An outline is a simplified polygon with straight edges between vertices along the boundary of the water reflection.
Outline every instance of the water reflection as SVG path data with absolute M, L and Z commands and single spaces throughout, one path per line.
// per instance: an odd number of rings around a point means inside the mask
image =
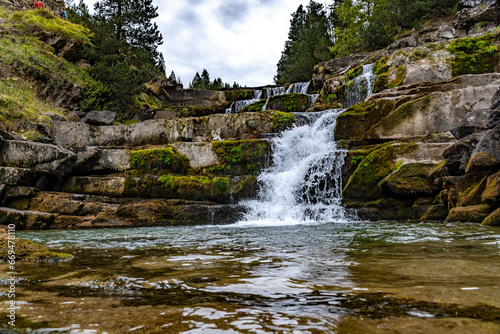
M 75 255 L 72 261 L 55 264 L 29 263 L 18 264 L 23 278 L 19 283 L 19 323 L 21 328 L 31 328 L 41 333 L 57 332 L 52 328 L 59 328 L 59 332 L 158 333 L 390 333 L 394 327 L 418 326 L 424 333 L 473 330 L 479 333 L 500 329 L 500 269 L 498 265 L 500 230 L 472 225 L 388 223 L 366 224 L 359 223 L 257 228 L 253 227 L 148 228 L 113 230 L 24 232 L 20 236 Z M 6 298 L 2 295 L 0 313 L 6 313 Z

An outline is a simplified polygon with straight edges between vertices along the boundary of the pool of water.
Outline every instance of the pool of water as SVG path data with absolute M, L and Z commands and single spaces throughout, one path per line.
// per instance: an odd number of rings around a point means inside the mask
M 16 268 L 21 278 L 17 284 L 17 330 L 28 329 L 33 333 L 470 333 L 500 333 L 500 229 L 464 224 L 379 222 L 375 223 L 347 223 L 276 226 L 217 226 L 22 232 L 19 236 L 74 255 L 73 260 L 56 263 L 18 263 Z M 7 295 L 0 291 L 0 326 L 7 326 Z M 6 291 L 7 286 L 4 278 L 1 291 Z M 1 264 L 2 273 L 7 271 L 6 264 Z

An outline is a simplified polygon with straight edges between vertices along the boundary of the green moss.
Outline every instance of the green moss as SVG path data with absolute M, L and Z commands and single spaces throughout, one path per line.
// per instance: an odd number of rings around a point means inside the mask
M 288 94 L 273 96 L 268 100 L 268 108 L 272 110 L 276 110 L 284 112 L 302 112 L 306 111 L 309 107 L 309 96 L 306 94 L 290 93 L 292 94 Z
M 382 57 L 382 58 L 375 62 L 374 67 L 374 71 L 373 69 L 374 74 L 379 75 L 383 73 L 387 72 L 388 68 L 387 63 L 388 61 L 389 60 L 384 57 Z
M 401 162 L 396 161 L 397 157 L 410 152 L 417 148 L 417 144 L 405 144 L 397 145 L 385 144 L 380 146 L 365 156 L 363 160 L 359 163 L 358 167 L 350 177 L 346 185 L 343 190 L 343 197 L 349 200 L 372 200 L 379 199 L 382 194 L 379 184 L 381 181 L 401 166 Z
M 363 71 L 362 66 L 359 66 L 349 70 L 346 74 L 346 80 L 349 81 L 361 75 Z
M 429 53 L 428 52 L 428 51 L 419 47 L 417 47 L 410 55 L 409 59 L 412 61 L 416 61 L 427 57 Z
M 241 109 L 240 112 L 261 112 L 267 100 L 264 99 L 259 101 L 244 107 L 244 108 Z
M 220 160 L 224 162 L 224 166 L 215 166 L 211 168 L 211 172 L 222 172 L 226 174 L 238 175 L 253 174 L 257 174 L 266 164 L 270 151 L 270 145 L 267 141 L 255 139 L 253 140 L 221 141 L 212 142 L 212 149 L 216 154 Z
M 88 29 L 80 25 L 74 24 L 67 20 L 62 20 L 45 10 L 36 10 L 32 11 L 17 11 L 12 14 L 9 20 L 14 23 L 16 28 L 27 33 L 31 33 L 34 27 L 49 32 L 54 32 L 64 37 L 74 39 L 81 42 L 90 44 L 91 33 Z
M 388 88 L 389 84 L 388 83 L 388 73 L 383 73 L 379 75 L 378 75 L 374 83 L 373 88 L 373 93 L 377 93 L 382 91 Z
M 231 180 L 227 177 L 190 176 L 181 176 L 166 175 L 159 177 L 157 181 L 165 188 L 167 196 L 173 198 L 177 198 L 189 200 L 207 200 L 224 203 L 229 201 L 231 196 L 230 191 Z
M 388 88 L 392 88 L 397 87 L 402 84 L 403 81 L 406 75 L 406 69 L 404 65 L 402 65 L 397 68 L 397 72 L 396 77 L 394 80 L 389 83 Z
M 283 131 L 292 127 L 295 122 L 295 115 L 292 113 L 287 112 L 273 111 L 273 113 L 271 117 L 273 119 L 274 123 L 274 128 L 275 132 L 278 132 Z
M 235 101 L 251 99 L 253 96 L 254 91 L 252 90 L 232 90 L 228 91 L 225 91 L 225 96 L 227 101 L 231 102 Z
M 159 148 L 146 150 L 132 151 L 130 153 L 130 164 L 135 174 L 154 174 L 159 175 L 167 173 L 175 173 L 182 174 L 186 173 L 189 168 L 189 161 L 185 156 L 178 153 L 171 147 Z
M 149 95 L 145 93 L 141 93 L 133 98 L 133 102 L 135 106 L 137 106 L 139 110 L 152 109 L 160 110 L 163 106 L 163 103 L 157 98 L 155 96 Z
M 448 46 L 448 51 L 454 55 L 454 57 L 451 61 L 452 75 L 453 77 L 467 74 L 477 74 L 490 73 L 494 72 L 497 63 L 500 56 L 500 51 L 498 47 L 492 43 L 499 40 L 500 33 L 497 31 L 495 32 L 486 34 L 482 36 L 458 39 L 451 42 Z
M 68 259 L 72 258 L 71 254 L 53 252 L 44 247 L 29 240 L 15 238 L 14 243 L 15 261 L 56 261 Z M 2 233 L 0 236 L 0 259 L 6 262 L 9 258 L 9 241 L 7 233 Z

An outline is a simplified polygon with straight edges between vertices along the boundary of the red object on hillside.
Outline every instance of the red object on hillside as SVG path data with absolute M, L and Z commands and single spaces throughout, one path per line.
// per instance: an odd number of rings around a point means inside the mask
M 40 1 L 35 1 L 34 4 L 34 8 L 37 9 L 45 9 L 45 5 L 44 2 Z

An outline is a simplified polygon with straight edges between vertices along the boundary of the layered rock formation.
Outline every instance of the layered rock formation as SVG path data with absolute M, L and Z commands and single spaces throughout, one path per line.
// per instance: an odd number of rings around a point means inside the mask
M 354 77 L 360 75 L 361 65 L 373 63 L 377 78 L 373 86 L 374 94 L 365 100 L 350 107 L 338 117 L 335 137 L 349 152 L 344 170 L 344 201 L 347 206 L 358 210 L 359 218 L 372 220 L 393 219 L 462 221 L 482 223 L 486 225 L 500 225 L 499 215 L 498 176 L 500 165 L 499 117 L 500 77 L 500 31 L 498 27 L 500 4 L 496 1 L 462 1 L 457 16 L 444 19 L 404 38 L 383 50 L 374 53 L 357 55 L 343 60 L 336 59 L 316 66 L 313 82 L 321 92 L 315 110 L 331 107 L 346 107 L 346 95 Z

